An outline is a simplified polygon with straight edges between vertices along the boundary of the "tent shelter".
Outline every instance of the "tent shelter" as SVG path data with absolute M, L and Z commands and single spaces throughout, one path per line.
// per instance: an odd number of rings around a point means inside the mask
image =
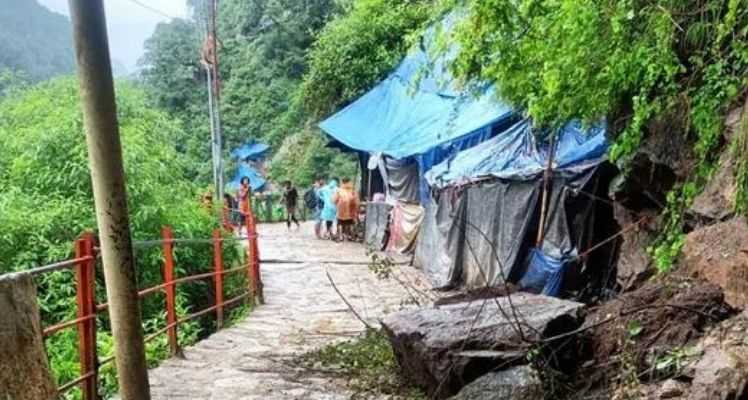
M 610 219 L 594 216 L 612 210 L 601 210 L 588 194 L 598 192 L 603 166 L 608 145 L 604 125 L 586 128 L 577 122 L 570 123 L 554 133 L 556 139 L 551 162 L 551 145 L 546 141 L 537 140 L 550 132 L 538 132 L 529 120 L 522 120 L 503 133 L 435 166 L 426 174 L 426 178 L 436 194 L 426 206 L 425 220 L 418 241 L 415 262 L 425 270 L 437 286 L 448 287 L 463 285 L 469 287 L 496 286 L 508 281 L 545 294 L 558 295 L 562 289 L 560 285 L 569 275 L 584 269 L 570 267 L 580 264 L 577 256 L 591 245 L 593 235 L 602 233 Z M 542 240 L 538 240 L 542 210 L 544 173 L 550 164 L 552 174 L 546 198 Z
M 456 155 L 460 151 L 470 148 L 495 136 L 516 122 L 518 116 L 511 108 L 497 100 L 493 86 L 487 85 L 464 86 L 453 78 L 446 67 L 457 52 L 451 51 L 435 56 L 426 50 L 432 48 L 438 34 L 436 25 L 426 32 L 420 45 L 413 48 L 392 73 L 367 93 L 320 124 L 320 128 L 330 136 L 336 144 L 358 152 L 363 166 L 369 170 L 362 188 L 370 195 L 368 177 L 375 183 L 379 177 L 383 180 L 388 203 L 392 206 L 392 219 L 382 219 L 380 210 L 389 209 L 383 205 L 371 206 L 382 208 L 366 214 L 380 216 L 367 222 L 367 232 L 383 232 L 383 224 L 390 224 L 390 248 L 402 251 L 411 248 L 421 224 L 423 208 L 419 206 L 429 199 L 430 189 L 423 175 L 433 166 Z M 442 20 L 441 27 L 449 30 L 455 17 L 451 15 Z M 377 234 L 374 247 L 380 247 L 377 242 L 383 237 Z
M 234 191 L 238 190 L 242 177 L 248 177 L 250 180 L 250 185 L 253 191 L 260 192 L 266 189 L 267 182 L 263 173 L 264 170 L 263 165 L 270 148 L 267 144 L 256 142 L 252 140 L 236 148 L 231 153 L 232 157 L 237 161 L 237 170 L 232 180 L 227 183 L 227 189 Z
M 234 158 L 240 161 L 260 161 L 265 159 L 271 147 L 267 144 L 251 141 L 237 148 L 231 153 Z
M 250 186 L 254 192 L 261 192 L 264 190 L 267 183 L 266 179 L 255 169 L 247 164 L 243 163 L 238 166 L 237 171 L 233 179 L 227 183 L 227 188 L 232 191 L 235 191 L 239 189 L 242 178 L 246 176 L 250 179 Z
M 389 76 L 364 95 L 320 124 L 320 128 L 338 142 L 356 151 L 374 155 L 382 163 L 388 160 L 397 160 L 381 169 L 385 169 L 384 174 L 392 176 L 395 182 L 386 179 L 390 187 L 399 186 L 409 195 L 414 194 L 413 187 L 403 187 L 402 183 L 419 185 L 415 192 L 419 198 L 427 198 L 429 189 L 422 177 L 432 166 L 454 155 L 458 152 L 476 145 L 492 137 L 509 127 L 518 118 L 511 108 L 497 100 L 492 86 L 487 85 L 465 88 L 450 75 L 447 66 L 455 52 L 448 52 L 435 57 L 425 50 L 438 34 L 432 27 L 423 37 L 424 44 L 413 49 Z M 448 27 L 452 22 L 449 16 L 442 24 Z M 402 174 L 417 174 L 416 180 Z M 377 163 L 370 163 L 369 168 L 376 167 Z M 398 169 L 399 165 L 407 170 Z

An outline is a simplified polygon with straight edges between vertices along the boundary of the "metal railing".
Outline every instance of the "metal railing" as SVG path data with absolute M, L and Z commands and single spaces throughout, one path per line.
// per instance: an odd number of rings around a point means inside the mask
M 147 344 L 166 332 L 171 355 L 179 354 L 178 326 L 214 311 L 217 330 L 224 326 L 224 309 L 247 298 L 255 299 L 260 303 L 264 303 L 260 266 L 258 238 L 254 216 L 251 211 L 246 219 L 246 236 L 223 238 L 220 229 L 215 229 L 211 239 L 175 239 L 170 226 L 163 227 L 160 239 L 132 243 L 135 248 L 161 246 L 163 254 L 163 283 L 140 290 L 138 294 L 141 299 L 162 292 L 165 296 L 166 325 L 143 339 Z M 79 385 L 83 400 L 99 400 L 98 381 L 100 368 L 114 361 L 114 356 L 99 360 L 97 353 L 97 314 L 108 311 L 108 303 L 97 304 L 95 299 L 96 285 L 96 262 L 98 255 L 94 234 L 84 233 L 75 243 L 75 258 L 28 270 L 34 276 L 62 270 L 73 270 L 75 274 L 77 318 L 45 327 L 42 334 L 45 339 L 62 331 L 76 327 L 78 331 L 78 350 L 80 361 L 80 377 L 58 386 L 58 397 Z M 213 249 L 213 264 L 211 272 L 194 274 L 189 276 L 176 277 L 173 246 L 178 243 L 189 244 L 211 244 Z M 212 278 L 215 292 L 215 305 L 187 315 L 179 316 L 176 309 L 176 287 L 181 284 Z M 223 257 L 223 243 L 229 241 L 234 242 L 246 240 L 247 262 L 241 266 L 225 269 Z M 242 272 L 246 272 L 249 284 L 246 291 L 230 299 L 224 299 L 224 276 Z

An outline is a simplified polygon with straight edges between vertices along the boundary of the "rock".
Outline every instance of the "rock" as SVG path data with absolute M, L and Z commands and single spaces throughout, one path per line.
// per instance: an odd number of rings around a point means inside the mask
M 654 243 L 655 237 L 655 228 L 646 224 L 642 224 L 633 229 L 625 231 L 622 235 L 622 239 L 618 253 L 619 255 L 617 266 L 617 282 L 621 287 L 622 291 L 626 291 L 631 288 L 638 285 L 652 275 L 653 271 L 651 258 L 647 251 L 647 247 Z M 634 213 L 617 204 L 614 207 L 614 215 L 616 220 L 623 229 L 636 223 L 642 216 Z
M 507 297 L 403 312 L 390 315 L 383 322 L 383 328 L 388 335 L 403 373 L 410 380 L 426 389 L 435 398 L 445 398 L 456 393 L 466 384 L 500 366 L 506 367 L 523 363 L 530 348 L 530 342 L 574 330 L 580 325 L 579 313 L 584 306 L 579 303 L 543 296 L 520 293 Z M 552 344 L 547 347 L 549 351 L 557 351 L 560 359 L 563 352 Z M 520 334 L 514 315 L 522 321 Z M 563 344 L 570 344 L 568 340 Z
M 669 379 L 661 383 L 648 384 L 640 386 L 640 399 L 645 400 L 684 400 L 684 397 L 690 389 L 689 383 L 679 381 L 674 379 Z
M 589 329 L 585 333 L 594 360 L 590 375 L 599 375 L 595 379 L 605 380 L 620 373 L 620 366 L 612 366 L 610 371 L 597 366 L 610 365 L 608 361 L 626 353 L 638 371 L 643 372 L 649 370 L 653 359 L 670 350 L 681 349 L 701 337 L 706 328 L 729 317 L 732 310 L 724 301 L 724 297 L 719 287 L 707 282 L 670 275 L 667 278 L 648 282 L 638 289 L 623 294 L 591 311 L 584 322 Z
M 692 275 L 706 280 L 722 288 L 727 303 L 736 308 L 743 309 L 748 305 L 748 224 L 744 217 L 737 217 L 730 220 L 694 230 L 687 235 L 683 251 L 683 264 L 687 271 Z
M 11 274 L 0 277 L 0 361 L 0 398 L 19 400 L 49 400 L 57 398 L 57 392 L 51 376 L 43 341 L 36 295 L 36 287 L 30 274 Z
M 492 372 L 482 376 L 473 382 L 464 387 L 457 395 L 451 398 L 451 400 L 542 400 L 544 396 L 542 384 L 536 372 L 530 366 L 517 366 L 504 371 Z
M 698 348 L 703 352 L 702 357 L 689 368 L 688 375 L 692 376 L 692 383 L 688 393 L 687 400 L 709 400 L 744 399 L 748 397 L 748 340 L 745 335 L 748 330 L 748 311 L 723 322 L 711 330 L 707 336 L 699 342 Z
M 735 177 L 734 158 L 729 150 L 723 152 L 720 158 L 717 170 L 709 181 L 704 189 L 694 200 L 689 212 L 700 220 L 709 222 L 722 221 L 734 215 L 735 199 L 737 185 Z

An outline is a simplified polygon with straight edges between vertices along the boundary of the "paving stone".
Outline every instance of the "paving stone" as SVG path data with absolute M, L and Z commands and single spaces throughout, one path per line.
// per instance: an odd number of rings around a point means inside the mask
M 329 271 L 337 287 L 369 323 L 377 325 L 387 312 L 400 310 L 408 294 L 402 286 L 393 280 L 381 281 L 362 262 L 368 261 L 363 245 L 352 243 L 338 243 L 314 240 L 311 225 L 303 225 L 301 232 L 286 233 L 285 224 L 260 225 L 260 253 L 264 259 L 311 260 L 304 264 L 267 264 L 262 266 L 266 304 L 256 309 L 244 320 L 232 327 L 216 333 L 194 346 L 183 349 L 185 359 L 174 358 L 166 361 L 150 372 L 153 400 L 185 399 L 228 400 L 287 400 L 291 399 L 318 400 L 349 399 L 352 394 L 346 389 L 344 381 L 307 373 L 291 362 L 297 356 L 332 342 L 347 339 L 363 331 L 364 327 L 349 311 L 328 281 L 325 271 Z M 401 273 L 415 281 L 426 282 L 418 271 L 403 266 Z M 338 264 L 324 265 L 320 260 L 352 261 L 352 265 Z

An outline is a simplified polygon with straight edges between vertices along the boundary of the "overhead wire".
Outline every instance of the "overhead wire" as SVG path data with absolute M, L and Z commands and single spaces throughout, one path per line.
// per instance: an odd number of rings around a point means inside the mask
M 172 19 L 180 19 L 177 17 L 175 17 L 165 12 L 154 7 L 144 3 L 139 0 L 127 0 L 143 8 L 167 18 Z

